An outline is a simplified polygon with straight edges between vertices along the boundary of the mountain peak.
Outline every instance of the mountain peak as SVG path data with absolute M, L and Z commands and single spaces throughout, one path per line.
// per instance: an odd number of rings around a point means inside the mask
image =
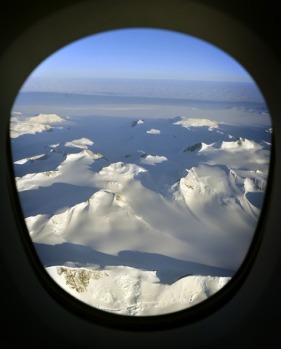
M 218 123 L 215 121 L 203 118 L 199 119 L 200 118 L 194 118 L 182 117 L 177 121 L 173 123 L 177 125 L 177 124 L 182 125 L 182 126 L 187 128 L 192 127 L 201 127 L 205 126 L 209 127 L 210 130 L 214 128 L 218 128 Z
M 141 124 L 144 124 L 144 121 L 141 119 L 140 119 L 133 121 L 133 122 L 131 126 L 134 127 Z
M 65 120 L 56 114 L 45 114 L 41 113 L 36 116 L 31 117 L 27 120 L 30 122 L 36 122 L 45 124 L 46 123 L 57 123 L 64 122 Z

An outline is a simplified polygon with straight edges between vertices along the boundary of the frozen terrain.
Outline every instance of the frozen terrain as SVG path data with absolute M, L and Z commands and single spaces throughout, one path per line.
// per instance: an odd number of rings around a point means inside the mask
M 221 118 L 209 118 L 208 111 L 195 110 L 191 116 L 163 118 L 95 117 L 49 114 L 30 115 L 14 113 L 11 119 L 10 132 L 16 184 L 19 194 L 28 231 L 44 267 L 59 285 L 81 301 L 103 310 L 126 315 L 153 315 L 171 312 L 190 307 L 214 294 L 228 282 L 242 263 L 253 238 L 263 203 L 269 167 L 271 143 L 271 129 L 267 123 L 253 124 L 226 122 Z M 241 117 L 241 110 L 232 109 L 227 112 Z

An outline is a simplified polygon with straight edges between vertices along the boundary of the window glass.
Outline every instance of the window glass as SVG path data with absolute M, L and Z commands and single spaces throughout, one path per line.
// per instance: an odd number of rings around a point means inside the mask
M 270 163 L 272 128 L 270 114 L 262 94 L 252 77 L 236 60 L 218 48 L 198 38 L 167 30 L 143 28 L 133 28 L 110 31 L 93 35 L 70 44 L 47 58 L 31 73 L 19 92 L 11 112 L 10 135 L 15 182 L 29 236 L 46 271 L 61 287 L 80 301 L 107 312 L 133 316 L 165 314 L 188 308 L 207 299 L 226 285 L 233 277 L 243 262 L 251 244 L 263 206 Z

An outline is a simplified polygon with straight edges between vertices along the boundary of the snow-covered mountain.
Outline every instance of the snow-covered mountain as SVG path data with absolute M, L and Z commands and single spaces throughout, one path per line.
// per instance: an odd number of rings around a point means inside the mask
M 11 118 L 10 127 L 10 138 L 16 138 L 22 135 L 27 134 L 33 134 L 42 132 L 47 131 L 52 131 L 52 124 L 62 123 L 66 120 L 55 114 L 43 114 L 41 113 L 35 116 L 30 117 L 20 118 L 21 113 L 17 113 Z
M 132 315 L 151 315 L 174 311 L 188 307 L 208 297 L 226 284 L 242 263 L 252 240 L 262 207 L 270 160 L 271 132 L 266 126 L 241 126 L 204 119 L 181 117 L 166 119 L 91 118 L 62 118 L 57 115 L 40 114 L 27 119 L 19 116 L 11 120 L 11 140 L 16 183 L 27 227 L 42 262 L 48 273 L 65 289 L 79 299 L 103 310 Z

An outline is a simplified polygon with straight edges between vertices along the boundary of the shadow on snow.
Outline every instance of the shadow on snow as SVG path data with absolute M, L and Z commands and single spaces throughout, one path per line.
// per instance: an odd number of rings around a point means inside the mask
M 162 284 L 171 284 L 184 276 L 193 275 L 229 277 L 233 277 L 234 271 L 225 269 L 173 258 L 161 254 L 127 250 L 121 251 L 117 256 L 104 253 L 97 251 L 85 246 L 69 243 L 65 243 L 54 245 L 50 245 L 38 243 L 34 243 L 35 249 L 44 267 L 65 265 L 69 262 L 73 263 L 78 267 L 86 267 L 92 264 L 98 265 L 102 268 L 109 266 L 126 266 L 143 270 L 156 271 L 156 274 Z

